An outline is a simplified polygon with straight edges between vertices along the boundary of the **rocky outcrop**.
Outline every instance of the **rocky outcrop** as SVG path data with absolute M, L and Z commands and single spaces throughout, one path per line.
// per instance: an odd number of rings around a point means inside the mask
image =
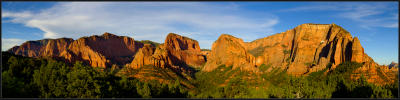
M 13 54 L 20 55 L 30 57 L 43 57 L 47 56 L 54 57 L 60 55 L 60 53 L 64 52 L 73 41 L 73 39 L 69 38 L 60 38 L 58 39 L 48 39 L 33 41 L 28 41 L 19 46 L 16 46 L 8 50 L 8 52 L 15 53 Z
M 210 52 L 212 51 L 201 51 L 201 55 L 204 55 L 205 61 L 207 61 L 207 59 L 210 55 Z
M 231 66 L 242 69 L 252 70 L 252 71 L 262 64 L 271 65 L 276 68 L 280 68 L 293 75 L 304 75 L 327 68 L 331 65 L 328 71 L 333 70 L 341 63 L 348 61 L 362 63 L 362 67 L 357 69 L 354 73 L 365 73 L 368 77 L 368 82 L 383 84 L 392 82 L 396 77 L 397 69 L 390 69 L 387 67 L 383 67 L 375 63 L 371 57 L 364 53 L 364 49 L 361 45 L 360 40 L 356 37 L 353 38 L 349 32 L 335 24 L 302 24 L 293 29 L 287 31 L 249 42 L 244 42 L 240 39 L 229 35 L 223 34 L 214 43 L 209 57 L 207 57 L 207 62 L 202 71 L 211 71 L 215 69 L 220 65 Z M 359 74 L 351 76 L 356 79 L 360 77 Z
M 131 38 L 123 36 L 118 36 L 108 33 L 104 33 L 104 34 L 100 36 L 96 36 L 84 37 L 77 40 L 72 43 L 69 47 L 69 52 L 66 53 L 66 55 L 75 55 L 71 57 L 73 58 L 67 58 L 70 56 L 64 56 L 67 60 L 72 61 L 79 60 L 87 62 L 92 66 L 103 67 L 110 66 L 113 64 L 121 65 L 124 64 L 131 62 L 134 56 L 138 49 L 143 47 L 142 43 L 135 42 L 133 38 Z
M 387 67 L 389 66 L 385 66 L 379 65 L 374 62 L 364 62 L 363 66 L 355 70 L 351 76 L 352 79 L 356 80 L 360 78 L 361 76 L 367 79 L 367 82 L 372 83 L 379 85 L 391 84 L 391 83 L 395 82 L 396 79 L 398 79 L 398 68 L 395 67 L 391 68 Z
M 170 68 L 174 70 L 179 72 L 186 71 L 190 71 L 190 66 L 193 67 L 200 67 L 206 61 L 205 56 L 201 52 L 198 42 L 195 40 L 185 37 L 173 33 L 169 33 L 167 37 L 164 44 L 159 45 L 154 51 L 153 47 L 151 45 L 147 45 L 143 48 L 139 50 L 139 53 L 135 55 L 135 59 L 132 61 L 130 66 L 133 68 L 139 68 L 144 65 L 152 65 L 157 67 L 166 68 Z
M 368 55 L 364 54 L 363 49 L 357 37 L 353 38 L 349 32 L 335 24 L 302 24 L 293 29 L 287 31 L 249 42 L 244 42 L 240 39 L 229 35 L 222 34 L 218 40 L 214 42 L 210 56 L 206 64 L 203 69 L 203 71 L 210 71 L 221 65 L 230 66 L 247 69 L 251 69 L 261 65 L 262 64 L 271 65 L 274 67 L 287 70 L 287 73 L 294 75 L 302 75 L 321 70 L 326 68 L 328 64 L 332 64 L 331 71 L 339 64 L 346 61 L 351 61 L 363 63 L 364 62 L 374 62 Z
M 233 66 L 233 69 L 240 68 L 245 70 L 249 70 L 253 71 L 256 69 L 252 67 L 255 66 L 255 57 L 246 51 L 245 44 L 242 39 L 237 38 L 230 35 L 224 34 L 223 34 L 213 43 L 212 47 L 208 60 L 203 69 L 203 71 L 211 71 L 215 69 L 219 66 L 222 65 L 229 66 Z
M 132 61 L 133 57 L 139 48 L 143 47 L 142 43 L 135 42 L 134 39 L 124 36 L 117 36 L 109 33 L 105 33 L 100 36 L 94 35 L 96 36 L 84 37 L 80 38 L 74 41 L 73 39 L 66 38 L 54 39 L 50 39 L 35 41 L 29 41 L 25 43 L 20 46 L 14 47 L 8 51 L 15 54 L 20 55 L 31 57 L 50 57 L 61 58 L 67 61 L 72 62 L 77 61 L 81 61 L 95 67 L 107 67 L 107 66 L 111 67 L 112 64 L 122 65 L 128 63 Z
M 131 66 L 131 67 L 136 69 L 141 67 L 145 65 L 149 65 L 154 64 L 154 58 L 153 60 L 152 55 L 154 54 L 155 48 L 151 45 L 149 44 L 145 44 L 143 48 L 139 49 L 140 50 L 136 53 L 135 57 L 130 66 Z
M 364 51 L 360 43 L 360 42 L 356 36 L 353 40 L 352 49 L 351 61 L 358 62 L 360 62 L 358 63 L 365 61 L 363 60 L 364 56 Z
M 205 57 L 201 53 L 200 47 L 197 41 L 189 38 L 185 37 L 172 33 L 169 33 L 165 41 L 164 45 L 171 59 L 172 65 L 181 65 L 180 62 L 184 63 L 190 66 L 197 67 L 201 66 L 205 61 Z

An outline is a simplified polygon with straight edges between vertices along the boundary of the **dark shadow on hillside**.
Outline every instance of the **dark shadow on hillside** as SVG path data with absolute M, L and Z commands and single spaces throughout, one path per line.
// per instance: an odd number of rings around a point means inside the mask
M 371 87 L 367 86 L 359 86 L 355 87 L 351 92 L 341 81 L 340 84 L 339 82 L 336 88 L 337 90 L 332 93 L 332 98 L 370 98 L 373 93 L 373 89 Z
M 170 66 L 173 71 L 179 76 L 183 78 L 185 78 L 182 74 L 183 71 L 178 68 L 184 68 L 183 69 L 184 71 L 186 72 L 183 72 L 187 74 L 191 76 L 190 77 L 194 78 L 195 73 L 199 71 L 196 70 L 192 67 L 188 65 L 184 62 L 180 60 L 176 57 L 172 55 L 169 52 L 168 54 L 170 57 L 174 65 L 175 66 L 180 66 L 177 68 L 175 68 L 171 66 Z

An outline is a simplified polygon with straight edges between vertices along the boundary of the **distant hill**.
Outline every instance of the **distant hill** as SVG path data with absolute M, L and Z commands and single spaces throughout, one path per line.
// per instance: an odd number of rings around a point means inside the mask
M 387 66 L 390 68 L 397 67 L 398 69 L 398 63 L 392 62 L 390 62 L 392 63 Z

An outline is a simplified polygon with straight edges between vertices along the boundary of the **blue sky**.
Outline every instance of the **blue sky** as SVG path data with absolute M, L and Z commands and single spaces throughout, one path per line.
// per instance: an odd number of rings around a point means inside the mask
M 312 23 L 329 24 L 334 23 L 341 26 L 350 32 L 354 36 L 359 38 L 364 49 L 367 54 L 380 64 L 388 64 L 393 61 L 398 62 L 398 2 L 2 2 L 2 51 L 9 49 L 13 46 L 18 45 L 28 40 L 38 40 L 46 38 L 56 38 L 67 37 L 75 39 L 84 36 L 99 35 L 105 32 L 110 32 L 118 35 L 129 36 L 137 40 L 150 40 L 162 43 L 168 33 L 172 32 L 192 38 L 199 41 L 200 47 L 210 49 L 213 42 L 223 33 L 230 34 L 241 38 L 247 42 L 274 34 L 286 31 L 304 23 Z

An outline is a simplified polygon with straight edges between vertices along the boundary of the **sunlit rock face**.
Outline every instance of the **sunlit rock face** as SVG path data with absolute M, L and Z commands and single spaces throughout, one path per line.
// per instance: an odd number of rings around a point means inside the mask
M 104 33 L 103 35 L 99 36 L 82 37 L 77 40 L 66 38 L 54 39 L 50 39 L 35 41 L 29 41 L 25 43 L 20 46 L 10 49 L 9 52 L 13 52 L 14 54 L 26 56 L 31 57 L 54 57 L 61 58 L 65 60 L 70 62 L 77 61 L 82 61 L 92 66 L 97 67 L 103 67 L 110 66 L 113 64 L 123 64 L 132 61 L 134 55 L 139 48 L 143 47 L 142 43 L 135 42 L 134 39 L 128 37 L 122 36 L 117 36 L 110 33 Z
M 212 49 L 205 65 L 203 69 L 203 71 L 211 71 L 215 69 L 219 66 L 222 65 L 229 66 L 233 66 L 234 70 L 236 68 L 240 68 L 240 69 L 252 71 L 256 70 L 255 67 L 256 64 L 255 57 L 246 51 L 246 44 L 242 41 L 244 40 L 226 34 L 222 34 L 212 45 Z
M 19 55 L 31 57 L 51 56 L 56 56 L 67 49 L 69 45 L 73 42 L 73 39 L 69 38 L 60 38 L 58 39 L 48 39 L 33 41 L 28 41 L 19 46 L 16 46 L 8 50 L 8 51 L 13 53 L 17 55 Z
M 221 65 L 230 66 L 234 69 L 238 69 L 251 72 L 259 72 L 258 67 L 264 64 L 284 70 L 289 74 L 299 76 L 322 70 L 330 66 L 327 71 L 335 70 L 336 66 L 347 61 L 362 63 L 362 67 L 357 69 L 355 73 L 363 73 L 368 74 L 368 82 L 383 84 L 394 81 L 398 67 L 394 64 L 387 66 L 377 65 L 372 58 L 365 54 L 359 39 L 351 36 L 351 34 L 341 27 L 335 24 L 302 24 L 292 29 L 263 38 L 258 39 L 250 42 L 245 42 L 241 39 L 227 34 L 223 34 L 214 42 L 210 51 L 202 51 L 197 41 L 190 38 L 171 33 L 167 35 L 164 43 L 157 46 L 143 43 L 137 42 L 132 38 L 124 36 L 117 36 L 110 33 L 105 33 L 101 36 L 96 35 L 88 37 L 84 37 L 74 40 L 70 38 L 48 39 L 26 42 L 19 46 L 15 46 L 7 51 L 15 54 L 30 57 L 50 57 L 69 62 L 81 61 L 94 67 L 101 67 L 105 68 L 110 67 L 114 64 L 121 65 L 126 65 L 131 68 L 140 68 L 149 65 L 153 67 L 169 68 L 177 72 L 191 72 L 193 68 L 199 68 L 206 72 L 212 71 Z M 355 79 L 360 78 L 360 74 L 355 74 L 351 77 Z
M 251 42 L 244 42 L 239 38 L 224 34 L 219 37 L 217 41 L 214 42 L 211 52 L 203 69 L 203 71 L 211 71 L 220 65 L 231 66 L 234 68 L 239 68 L 253 71 L 257 71 L 256 67 L 262 64 L 271 65 L 288 71 L 286 72 L 293 75 L 306 75 L 309 73 L 325 69 L 329 63 L 333 64 L 330 70 L 334 70 L 337 65 L 346 61 L 350 61 L 362 63 L 369 63 L 376 64 L 364 51 L 357 37 L 353 38 L 349 32 L 335 24 L 302 24 L 290 30 L 263 38 L 255 40 Z
M 188 69 L 191 67 L 201 67 L 202 64 L 206 62 L 205 54 L 201 52 L 200 47 L 197 41 L 189 38 L 185 37 L 172 33 L 171 33 L 167 35 L 167 36 L 164 44 L 159 45 L 157 48 L 147 45 L 143 48 L 139 50 L 139 53 L 135 55 L 135 59 L 131 62 L 131 67 L 134 68 L 139 68 L 144 65 L 152 65 L 157 67 L 174 69 L 176 71 L 182 72 L 189 71 Z

